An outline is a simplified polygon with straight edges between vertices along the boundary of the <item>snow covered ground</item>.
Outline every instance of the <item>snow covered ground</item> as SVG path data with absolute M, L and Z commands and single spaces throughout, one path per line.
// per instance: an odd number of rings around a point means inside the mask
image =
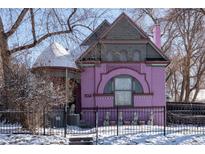
M 20 134 L 11 134 L 13 135 L 7 134 L 0 134 L 0 145 L 6 145 L 10 144 L 19 145 L 44 145 L 57 144 L 61 145 L 60 144 L 66 145 L 69 144 L 69 138 L 65 138 L 60 136 L 50 136 L 36 135 Z
M 181 145 L 179 144 L 186 145 L 198 145 L 205 144 L 205 135 L 192 135 L 174 134 L 169 134 L 165 136 L 162 134 L 148 135 L 145 133 L 140 133 L 142 134 L 130 135 L 111 136 L 105 137 L 100 137 L 98 143 L 98 144 L 107 145 L 115 144 L 120 145 Z
M 205 144 L 205 134 L 204 127 L 199 127 L 189 126 L 179 128 L 177 127 L 167 127 L 167 134 L 165 137 L 163 134 L 163 127 L 157 126 L 138 126 L 134 127 L 128 126 L 123 126 L 119 127 L 119 136 L 116 135 L 116 126 L 109 126 L 107 127 L 99 127 L 98 132 L 98 144 L 103 145 L 110 145 L 114 144 L 125 145 L 138 145 L 142 144 L 149 145 L 173 145 L 186 144 L 184 145 L 193 144 Z M 9 144 L 21 145 L 21 144 L 25 145 L 32 144 L 43 144 L 47 145 L 52 144 L 61 144 L 65 145 L 69 144 L 69 138 L 75 136 L 75 135 L 68 134 L 65 139 L 62 135 L 56 135 L 46 136 L 40 135 L 18 134 L 0 134 L 0 145 Z M 76 127 L 68 127 L 68 132 L 82 133 L 79 135 L 77 136 L 91 136 L 96 137 L 96 129 L 83 129 Z M 128 135 L 122 135 L 120 134 L 127 132 Z M 198 129 L 201 132 L 197 132 Z M 133 133 L 129 135 L 128 133 Z

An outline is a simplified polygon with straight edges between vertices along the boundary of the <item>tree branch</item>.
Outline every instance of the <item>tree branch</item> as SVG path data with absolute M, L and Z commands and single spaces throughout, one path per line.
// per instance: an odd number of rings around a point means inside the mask
M 15 32 L 20 25 L 22 21 L 29 9 L 27 8 L 25 9 L 23 9 L 15 22 L 11 28 L 7 33 L 6 31 L 6 36 L 8 37 L 12 35 L 14 32 L 15 34 Z
M 0 33 L 4 33 L 4 29 L 3 22 L 1 16 L 0 17 Z
M 205 15 L 205 9 L 201 8 L 200 7 L 200 11 Z
M 33 42 L 36 43 L 36 38 L 35 25 L 35 20 L 34 16 L 33 9 L 30 9 L 31 20 L 32 32 L 33 38 Z
M 68 26 L 68 30 L 64 30 L 53 32 L 49 32 L 49 29 L 48 32 L 46 34 L 37 39 L 36 33 L 35 30 L 35 24 L 33 11 L 34 10 L 30 9 L 31 18 L 32 30 L 33 38 L 33 42 L 29 44 L 20 46 L 9 50 L 10 54 L 14 53 L 21 50 L 29 49 L 40 43 L 44 40 L 52 36 L 58 35 L 62 34 L 71 33 L 74 27 L 79 26 L 83 26 L 81 25 L 77 25 L 77 24 L 72 26 L 70 22 L 71 19 L 76 12 L 77 10 L 75 7 L 72 12 L 69 16 L 67 22 Z M 20 15 L 22 18 L 23 20 L 23 18 L 25 15 L 28 10 L 26 10 L 24 11 L 25 12 L 20 14 Z M 17 18 L 16 25 L 18 22 L 18 25 L 20 24 L 22 20 L 21 21 L 19 21 L 20 19 L 18 20 Z M 14 27 L 18 28 L 18 26 L 16 26 Z M 23 16 L 22 14 L 23 14 L 24 14 Z
M 61 31 L 48 33 L 44 35 L 37 40 L 36 41 L 35 43 L 33 40 L 33 42 L 27 45 L 22 46 L 9 50 L 9 51 L 11 54 L 16 52 L 22 50 L 28 49 L 33 47 L 37 44 L 41 43 L 41 42 L 49 37 L 62 34 L 70 33 L 73 31 L 67 30 L 63 30 L 65 31 Z
M 77 12 L 77 8 L 74 8 L 73 11 L 69 16 L 67 22 L 68 27 L 70 31 L 72 31 L 72 27 L 71 26 L 70 21 L 73 15 Z

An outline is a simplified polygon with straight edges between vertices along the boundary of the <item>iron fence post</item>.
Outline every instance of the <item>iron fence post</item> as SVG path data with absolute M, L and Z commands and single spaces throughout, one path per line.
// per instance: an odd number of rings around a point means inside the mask
M 163 115 L 165 116 L 163 116 L 164 130 L 164 136 L 166 136 L 166 106 L 164 106 L 163 109 Z
M 119 125 L 118 119 L 119 121 L 118 116 L 118 105 L 117 108 L 117 137 L 119 133 L 119 128 L 118 123 Z
M 43 135 L 47 134 L 45 132 L 45 128 L 46 126 L 45 125 L 46 121 L 45 108 L 44 106 L 43 111 Z
M 96 108 L 95 113 L 96 117 L 95 115 L 96 119 L 95 120 L 96 126 L 95 124 L 96 128 L 96 146 L 98 143 L 98 108 Z
M 66 137 L 67 131 L 67 105 L 65 105 L 64 112 L 64 137 Z

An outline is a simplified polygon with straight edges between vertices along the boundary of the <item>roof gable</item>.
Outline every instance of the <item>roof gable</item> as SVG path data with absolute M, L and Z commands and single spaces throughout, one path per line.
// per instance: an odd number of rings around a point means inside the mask
M 83 45 L 89 45 L 93 43 L 94 42 L 98 41 L 101 35 L 110 27 L 110 23 L 106 20 L 104 20 L 90 35 L 81 43 L 81 47 Z
M 144 39 L 148 39 L 148 37 L 144 31 L 139 27 L 124 13 L 122 13 L 112 24 L 108 29 L 101 37 L 101 39 L 116 40 L 135 40 Z
M 113 48 L 117 45 L 117 49 L 107 51 L 108 52 L 105 53 L 114 51 L 118 52 L 122 50 L 123 52 L 126 50 L 122 49 L 124 50 L 120 49 L 128 45 L 132 45 L 133 47 L 133 49 L 130 48 L 130 46 L 125 48 L 128 49 L 128 47 L 130 52 L 135 52 L 137 48 L 141 48 L 140 45 L 147 46 L 142 49 L 139 50 L 141 54 L 146 55 L 140 57 L 144 57 L 143 61 L 163 61 L 169 63 L 169 59 L 166 56 L 162 51 L 162 50 L 157 47 L 150 39 L 145 32 L 132 21 L 126 14 L 122 13 L 104 32 L 105 33 L 101 34 L 99 39 L 93 43 L 89 45 L 89 48 L 78 58 L 76 62 L 82 61 L 86 61 L 86 63 L 89 63 L 89 61 L 98 61 L 100 56 L 100 60 L 100 61 L 103 60 L 103 53 L 106 51 L 101 49 L 100 50 L 96 50 L 96 45 L 98 44 L 103 46 L 106 50 L 106 45 L 109 44 L 113 44 Z M 99 57 L 94 58 L 92 57 L 95 55 L 99 55 L 100 53 Z M 132 61 L 136 61 L 134 57 Z M 133 45 L 137 46 L 135 48 Z M 113 53 L 108 53 L 111 54 L 115 54 Z

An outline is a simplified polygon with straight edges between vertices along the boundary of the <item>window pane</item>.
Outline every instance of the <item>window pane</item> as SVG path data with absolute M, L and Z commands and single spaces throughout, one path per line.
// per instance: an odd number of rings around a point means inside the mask
M 120 106 L 121 105 L 131 105 L 131 95 L 132 97 L 131 91 L 115 91 L 115 104 Z
M 131 78 L 115 78 L 115 90 L 131 90 L 132 86 L 132 83 Z
M 110 82 L 109 80 L 104 89 L 104 93 L 106 94 L 110 94 L 113 93 L 113 83 L 111 79 Z
M 133 85 L 133 91 L 136 93 L 143 93 L 143 89 L 139 81 L 135 79 L 134 78 Z

